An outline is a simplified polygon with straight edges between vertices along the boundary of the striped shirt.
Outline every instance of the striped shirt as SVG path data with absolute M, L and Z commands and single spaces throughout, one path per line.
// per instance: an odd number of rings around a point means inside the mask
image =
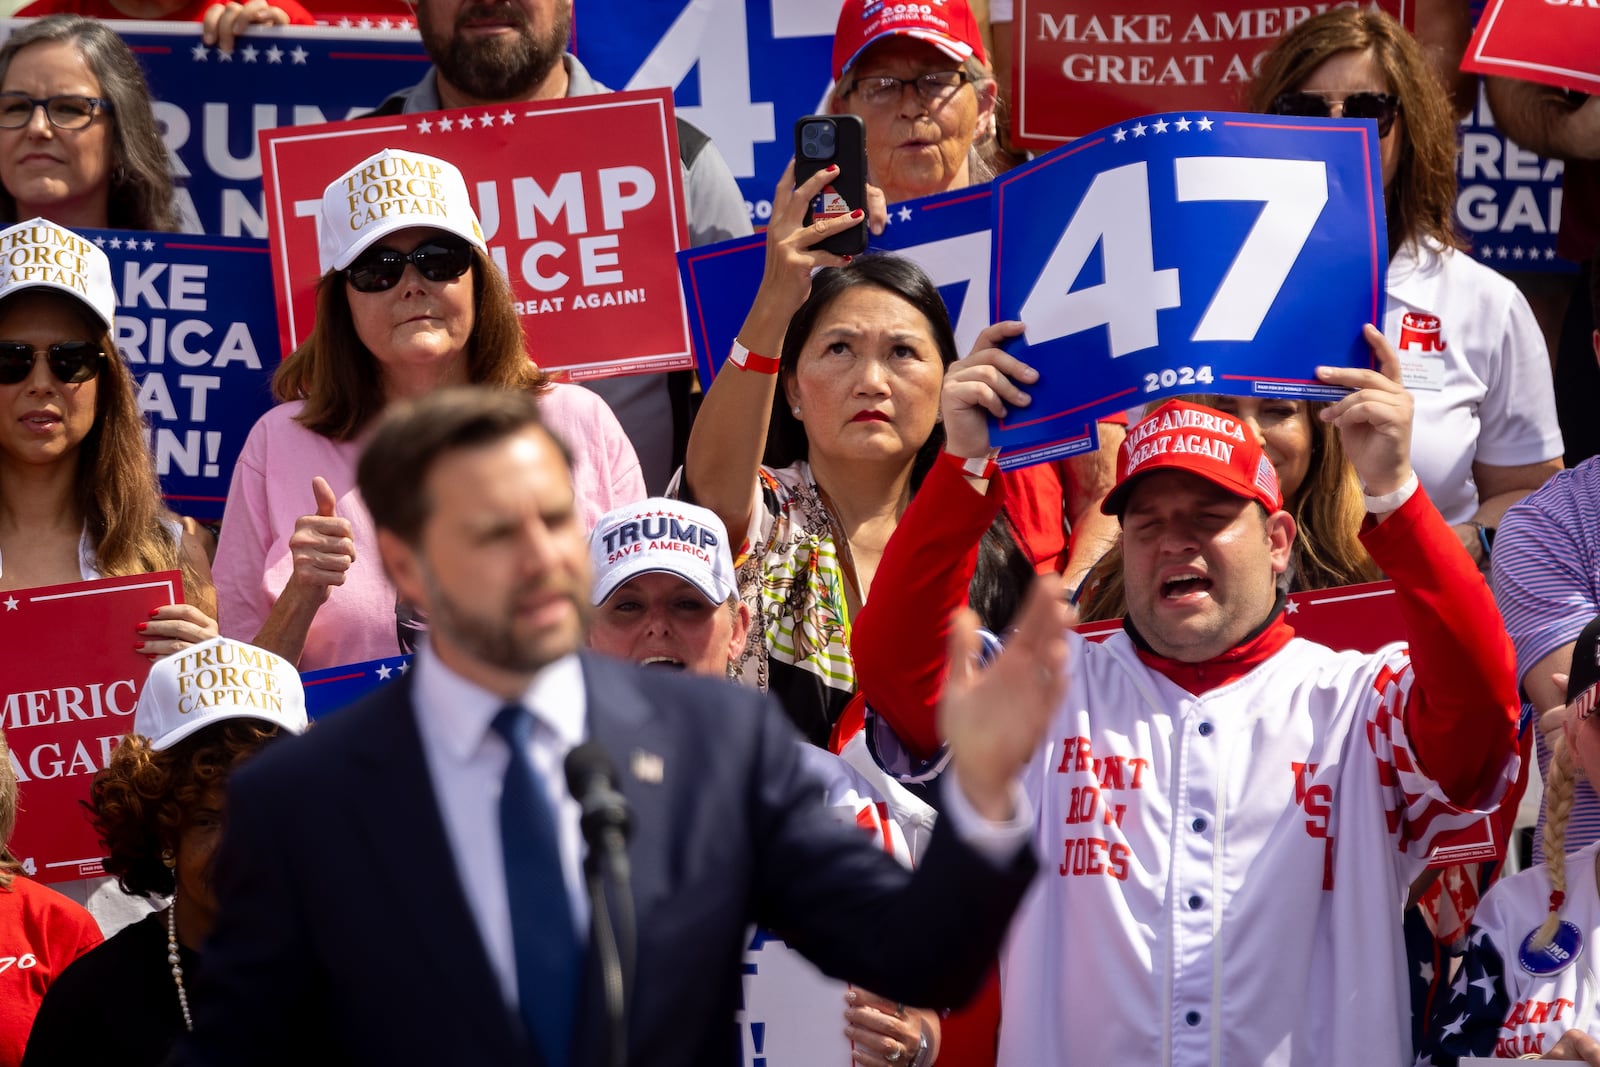
M 1515 646 L 1518 681 L 1524 681 L 1530 669 L 1551 652 L 1576 640 L 1585 626 L 1600 612 L 1600 464 L 1600 456 L 1556 474 L 1544 486 L 1508 510 L 1499 525 L 1492 554 L 1492 586 L 1508 632 Z M 1566 838 L 1566 851 L 1576 851 L 1600 839 L 1600 796 L 1579 776 Z M 1542 862 L 1544 815 L 1541 811 L 1535 839 L 1534 862 Z M 1547 774 L 1550 752 L 1542 737 L 1537 740 L 1540 774 Z

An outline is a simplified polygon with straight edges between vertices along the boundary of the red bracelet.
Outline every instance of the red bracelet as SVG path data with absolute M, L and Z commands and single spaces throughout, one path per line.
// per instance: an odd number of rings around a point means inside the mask
M 770 375 L 778 374 L 781 360 L 753 353 L 736 339 L 733 343 L 728 359 L 729 363 L 744 370 Z

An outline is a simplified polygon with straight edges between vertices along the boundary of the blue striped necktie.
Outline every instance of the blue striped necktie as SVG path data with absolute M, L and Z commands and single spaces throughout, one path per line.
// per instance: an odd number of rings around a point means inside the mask
M 573 929 L 572 914 L 563 875 L 555 821 L 541 779 L 530 758 L 529 743 L 535 719 L 518 703 L 501 708 L 491 726 L 506 742 L 510 751 L 500 802 L 500 825 L 521 1015 L 533 1041 L 540 1049 L 547 1067 L 567 1067 L 578 1002 L 583 960 L 581 947 Z

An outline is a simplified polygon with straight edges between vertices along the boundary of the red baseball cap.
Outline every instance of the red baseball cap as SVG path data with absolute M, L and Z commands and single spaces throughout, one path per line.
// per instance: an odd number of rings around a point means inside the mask
M 925 41 L 959 63 L 973 57 L 986 63 L 979 26 L 966 0 L 922 0 L 918 2 L 897 2 L 893 0 L 845 0 L 836 28 L 833 51 L 833 76 L 836 81 L 855 64 L 868 47 L 890 36 L 906 36 Z
M 1103 513 L 1120 517 L 1136 479 L 1157 470 L 1177 470 L 1195 474 L 1241 497 L 1260 502 L 1270 514 L 1283 508 L 1276 470 L 1265 455 L 1255 433 L 1238 418 L 1201 405 L 1175 400 L 1165 403 L 1129 428 L 1118 457 L 1116 484 L 1100 506 Z

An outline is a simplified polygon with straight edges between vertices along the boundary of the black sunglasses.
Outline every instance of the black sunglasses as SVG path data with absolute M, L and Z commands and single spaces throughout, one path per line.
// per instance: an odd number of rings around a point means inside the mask
M 44 355 L 53 376 L 62 384 L 79 384 L 98 377 L 106 358 L 100 347 L 95 343 L 81 341 L 56 343 L 41 351 L 24 342 L 0 341 L 0 384 L 11 385 L 24 381 L 31 373 L 37 355 Z
M 375 293 L 392 289 L 403 276 L 407 263 L 413 264 L 424 279 L 434 282 L 450 281 L 460 277 L 472 266 L 472 248 L 466 241 L 448 237 L 428 239 L 406 254 L 390 248 L 372 249 L 361 256 L 346 269 L 346 278 L 352 288 L 361 293 Z
M 1318 91 L 1285 92 L 1273 99 L 1268 109 L 1268 114 L 1307 117 L 1331 117 L 1335 103 L 1341 104 L 1341 117 L 1376 120 L 1380 137 L 1388 136 L 1400 108 L 1399 98 L 1392 94 L 1367 91 L 1351 93 L 1343 97 L 1343 101 L 1331 101 Z

